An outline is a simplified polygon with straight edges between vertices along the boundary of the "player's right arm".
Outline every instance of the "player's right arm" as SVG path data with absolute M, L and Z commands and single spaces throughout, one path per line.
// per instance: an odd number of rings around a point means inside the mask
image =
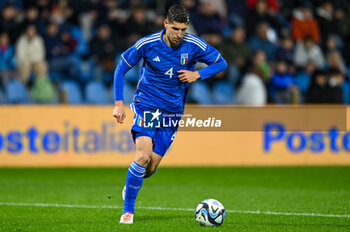
M 123 102 L 123 96 L 124 82 L 125 74 L 135 65 L 136 65 L 141 58 L 141 56 L 138 51 L 134 44 L 134 46 L 130 48 L 121 55 L 121 60 L 119 64 L 114 73 L 114 82 L 115 104 L 112 116 L 117 119 L 117 122 L 122 124 L 126 116 L 124 107 Z

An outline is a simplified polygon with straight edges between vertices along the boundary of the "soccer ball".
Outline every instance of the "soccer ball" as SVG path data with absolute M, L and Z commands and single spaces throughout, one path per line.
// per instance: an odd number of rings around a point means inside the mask
M 222 224 L 225 218 L 226 212 L 224 206 L 218 201 L 214 199 L 206 199 L 199 203 L 196 209 L 196 211 L 195 216 L 197 221 L 200 225 L 207 226 L 218 226 Z

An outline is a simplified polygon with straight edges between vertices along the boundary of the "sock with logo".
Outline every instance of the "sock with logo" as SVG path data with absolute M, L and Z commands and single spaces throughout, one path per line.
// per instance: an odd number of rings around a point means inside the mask
M 135 201 L 139 191 L 142 185 L 145 173 L 146 167 L 138 164 L 134 161 L 133 161 L 131 165 L 129 167 L 126 180 L 126 188 L 123 213 L 129 212 L 134 213 L 135 207 Z

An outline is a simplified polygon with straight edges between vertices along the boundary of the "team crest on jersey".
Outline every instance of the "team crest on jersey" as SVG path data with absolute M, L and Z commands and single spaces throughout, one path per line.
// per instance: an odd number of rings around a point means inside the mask
M 181 53 L 181 64 L 183 65 L 187 64 L 188 60 L 188 53 Z
M 139 127 L 143 127 L 144 122 L 142 116 L 141 115 L 137 115 L 136 118 L 136 120 L 135 120 L 137 124 Z M 134 123 L 135 125 L 135 122 Z

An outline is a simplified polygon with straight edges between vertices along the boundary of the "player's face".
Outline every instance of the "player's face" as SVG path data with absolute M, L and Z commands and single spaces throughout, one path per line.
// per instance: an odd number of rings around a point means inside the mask
M 164 25 L 166 29 L 166 38 L 170 43 L 171 46 L 175 46 L 179 44 L 183 37 L 188 26 L 188 24 L 184 23 L 173 22 L 169 22 L 166 18 L 164 21 Z

